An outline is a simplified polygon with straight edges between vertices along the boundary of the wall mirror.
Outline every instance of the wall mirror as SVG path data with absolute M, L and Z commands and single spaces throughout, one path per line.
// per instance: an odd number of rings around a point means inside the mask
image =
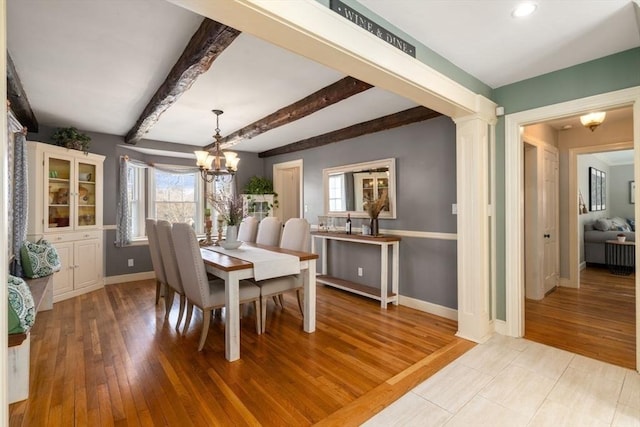
M 363 206 L 365 201 L 372 198 L 376 199 L 386 192 L 388 199 L 385 207 L 378 218 L 396 219 L 396 211 L 395 158 L 390 158 L 374 161 L 347 165 L 323 169 L 324 207 L 325 215 L 332 216 L 346 216 L 348 212 L 353 218 L 365 218 L 369 217 Z

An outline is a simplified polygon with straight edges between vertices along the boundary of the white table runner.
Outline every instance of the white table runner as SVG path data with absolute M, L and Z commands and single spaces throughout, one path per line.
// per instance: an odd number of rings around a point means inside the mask
M 255 280 L 260 280 L 300 273 L 300 265 L 299 258 L 295 256 L 243 245 L 239 248 L 234 250 L 228 250 L 218 246 L 210 246 L 205 249 L 214 251 L 252 263 L 254 268 L 254 276 Z

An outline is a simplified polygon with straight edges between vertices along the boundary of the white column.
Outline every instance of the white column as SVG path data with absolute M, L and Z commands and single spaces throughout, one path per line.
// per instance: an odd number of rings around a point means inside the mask
M 490 119 L 474 115 L 455 120 L 457 127 L 456 149 L 457 185 L 457 239 L 458 305 L 458 336 L 477 342 L 482 342 L 489 338 L 493 330 L 490 313 L 490 270 L 491 254 L 489 227 L 490 216 L 489 199 L 489 161 Z

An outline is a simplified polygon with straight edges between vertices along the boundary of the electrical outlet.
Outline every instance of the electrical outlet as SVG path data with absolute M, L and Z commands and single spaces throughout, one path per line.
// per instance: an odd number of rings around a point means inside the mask
M 128 259 L 128 267 L 133 267 L 134 265 L 134 259 Z
M 452 204 L 452 213 L 453 215 L 457 215 L 457 204 Z
M 362 267 L 358 267 L 358 275 L 359 277 L 363 276 L 363 269 Z

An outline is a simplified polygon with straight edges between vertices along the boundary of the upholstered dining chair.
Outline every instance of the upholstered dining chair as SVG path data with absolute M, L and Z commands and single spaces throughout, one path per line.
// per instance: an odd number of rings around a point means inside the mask
M 279 246 L 280 241 L 280 237 L 282 229 L 282 221 L 276 217 L 266 217 L 259 223 L 258 230 L 256 238 L 256 243 L 265 245 L 274 246 Z
M 304 313 L 302 301 L 303 279 L 301 274 L 292 275 L 257 281 L 256 283 L 260 288 L 260 300 L 262 320 L 262 333 L 266 332 L 266 313 L 267 301 L 269 297 L 280 297 L 280 305 L 284 308 L 282 297 L 283 293 L 295 290 L 297 294 L 298 304 L 302 317 Z M 303 218 L 291 218 L 285 224 L 280 244 L 280 248 L 298 251 L 306 251 L 310 238 L 310 224 Z
M 239 227 L 237 239 L 243 242 L 255 242 L 256 240 L 258 229 L 258 222 L 257 218 L 250 216 L 243 219 Z
M 198 350 L 201 351 L 205 343 L 211 318 L 212 310 L 223 307 L 225 303 L 225 285 L 223 279 L 216 279 L 209 281 L 201 254 L 200 249 L 194 230 L 188 223 L 175 223 L 171 231 L 181 279 L 188 302 L 187 316 L 184 324 L 183 335 L 187 331 L 190 324 L 193 306 L 200 308 L 203 313 L 203 325 Z M 261 321 L 259 300 L 260 294 L 260 289 L 250 281 L 241 280 L 239 284 L 239 304 L 254 302 L 256 321 L 256 333 L 261 334 Z
M 152 264 L 156 278 L 156 288 L 155 303 L 158 304 L 160 296 L 164 293 L 166 284 L 166 276 L 158 242 L 156 230 L 156 220 L 152 218 L 146 218 L 145 224 Z
M 172 308 L 175 294 L 179 295 L 180 300 L 178 316 L 175 329 L 178 331 L 183 317 L 186 303 L 186 297 L 178 268 L 177 260 L 171 232 L 172 227 L 171 223 L 165 220 L 158 220 L 156 223 L 156 233 L 166 277 L 165 297 L 166 308 L 165 319 L 168 319 Z

